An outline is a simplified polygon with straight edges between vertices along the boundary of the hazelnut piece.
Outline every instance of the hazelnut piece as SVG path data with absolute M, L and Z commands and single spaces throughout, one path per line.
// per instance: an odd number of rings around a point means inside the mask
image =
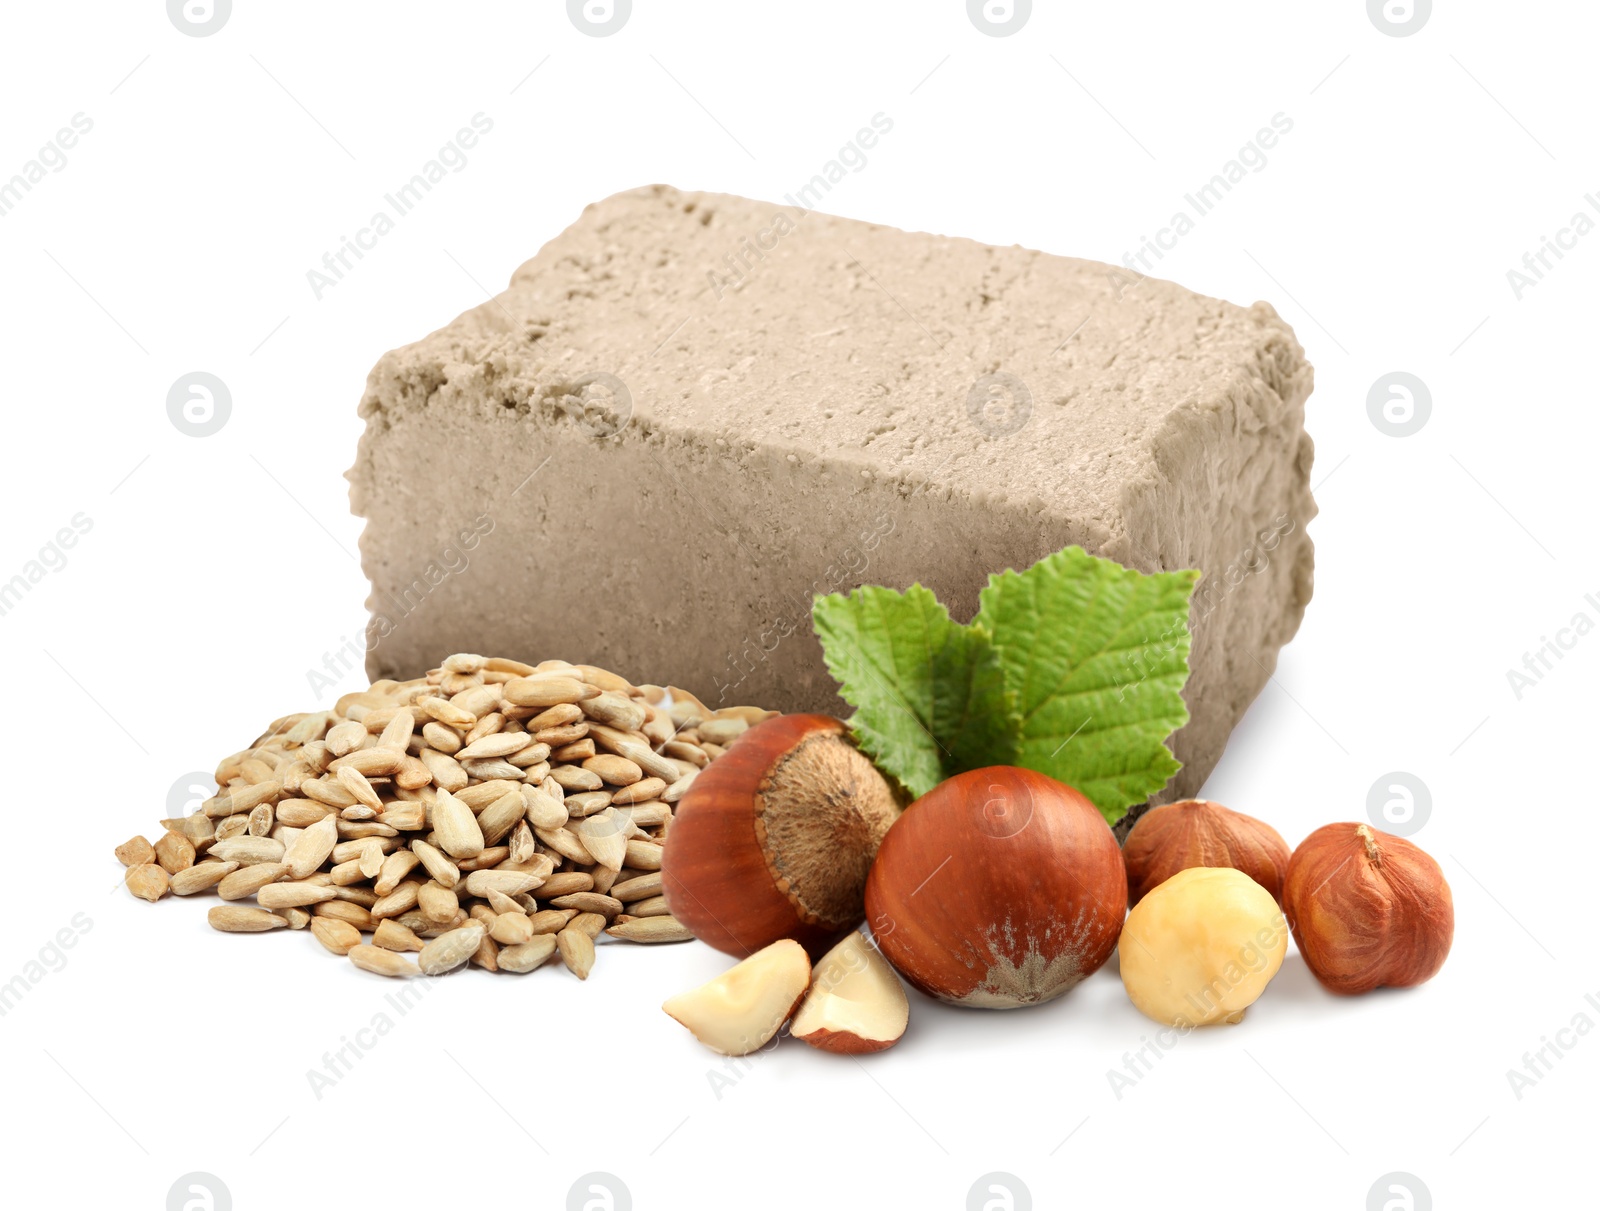
M 805 950 L 792 939 L 782 939 L 760 950 L 706 984 L 671 998 L 663 1004 L 663 1010 L 690 1030 L 704 1045 L 721 1054 L 738 1057 L 760 1049 L 776 1035 L 804 998 L 812 976 L 811 966 Z
M 1441 967 L 1453 942 L 1453 896 L 1438 864 L 1414 843 L 1360 824 L 1344 823 L 1321 827 L 1304 840 L 1291 857 L 1285 884 L 1283 902 L 1297 945 L 1313 974 L 1332 992 L 1357 995 L 1381 986 L 1410 987 L 1430 979 Z
M 1155 808 L 1140 818 L 1129 834 L 1122 850 L 1128 878 L 1130 905 L 1135 905 L 1148 893 L 1180 871 L 1197 867 L 1237 869 L 1256 881 L 1281 905 L 1283 884 L 1290 857 L 1289 846 L 1275 829 L 1259 820 L 1207 800 L 1190 799 Z
M 811 986 L 790 1023 L 791 1035 L 823 1051 L 847 1054 L 876 1052 L 894 1045 L 905 1032 L 909 1011 L 908 999 L 894 970 L 861 932 L 850 933 L 813 967 Z

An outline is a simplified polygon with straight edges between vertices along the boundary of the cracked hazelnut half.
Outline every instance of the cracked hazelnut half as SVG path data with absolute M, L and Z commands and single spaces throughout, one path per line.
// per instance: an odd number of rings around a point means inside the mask
M 1359 824 L 1345 823 L 1321 827 L 1305 839 L 1290 858 L 1283 903 L 1297 946 L 1319 982 L 1338 994 L 1360 994 L 1381 986 L 1410 987 L 1430 979 L 1442 967 L 1453 940 L 1454 913 L 1450 889 L 1437 862 L 1412 842 Z
M 790 1034 L 818 1049 L 843 1054 L 860 1054 L 884 1050 L 898 1041 L 906 1029 L 909 1012 L 908 999 L 895 971 L 860 931 L 850 933 L 813 967 L 811 986 L 790 1023 Z
M 762 1048 L 776 1035 L 803 999 L 811 979 L 811 966 L 804 949 L 787 938 L 762 949 L 704 985 L 668 999 L 662 1009 L 692 1032 L 700 1042 L 721 1054 L 740 1057 Z
M 1190 799 L 1158 807 L 1142 816 L 1128 835 L 1123 848 L 1131 906 L 1180 871 L 1196 867 L 1237 869 L 1256 881 L 1281 905 L 1284 879 L 1290 859 L 1290 848 L 1276 829 L 1259 820 L 1207 800 Z

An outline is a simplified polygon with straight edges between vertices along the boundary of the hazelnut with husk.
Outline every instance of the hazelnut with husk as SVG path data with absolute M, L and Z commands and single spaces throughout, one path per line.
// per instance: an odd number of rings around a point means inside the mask
M 901 809 L 887 781 L 854 745 L 843 722 L 825 715 L 787 715 L 769 718 L 740 735 L 727 752 L 698 775 L 678 805 L 662 859 L 662 889 L 670 914 L 703 942 L 742 958 L 781 938 L 793 938 L 815 955 L 862 921 L 865 882 L 881 841 Z

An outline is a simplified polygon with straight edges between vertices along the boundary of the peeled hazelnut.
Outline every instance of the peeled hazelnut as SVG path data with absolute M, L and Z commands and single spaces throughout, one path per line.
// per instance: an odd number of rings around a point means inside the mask
M 1453 898 L 1438 863 L 1410 841 L 1356 823 L 1327 825 L 1307 836 L 1291 857 L 1282 900 L 1299 949 L 1312 972 L 1329 990 L 1344 994 L 1364 993 L 1381 986 L 1410 987 L 1430 979 L 1441 967 L 1453 942 Z
M 1207 800 L 1186 800 L 1155 808 L 1140 818 L 1127 837 L 1123 850 L 1128 879 L 1130 904 L 1137 904 L 1144 896 L 1181 870 L 1198 867 L 1238 869 L 1256 881 L 1281 905 L 1283 885 L 1291 850 L 1280 834 L 1266 823 Z
M 699 773 L 679 803 L 661 860 L 662 890 L 670 914 L 703 942 L 742 958 L 782 938 L 796 939 L 813 955 L 862 922 L 864 887 L 881 840 L 901 810 L 886 780 L 850 740 L 845 723 L 825 715 L 784 715 L 769 718 L 743 732 L 725 753 Z
M 1129 913 L 1121 935 L 1119 950 L 1121 976 L 1130 999 L 1141 1012 L 1160 1023 L 1185 1028 L 1239 1021 L 1280 969 L 1288 947 L 1284 916 L 1267 891 L 1237 869 L 1193 867 L 1165 881 Z

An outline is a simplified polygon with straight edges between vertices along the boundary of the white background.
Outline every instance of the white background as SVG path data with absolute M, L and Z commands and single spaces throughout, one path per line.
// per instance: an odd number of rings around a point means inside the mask
M 242 1208 L 439 1205 L 460 1196 L 502 1207 L 561 1207 L 579 1174 L 612 1173 L 639 1207 L 963 1206 L 981 1174 L 1009 1173 L 1017 1207 L 1130 1206 L 1362 1208 L 1381 1174 L 1412 1173 L 1439 1207 L 1552 1206 L 1591 1172 L 1600 1036 L 1587 1034 L 1518 1099 L 1505 1074 L 1580 1014 L 1600 1025 L 1592 909 L 1594 691 L 1600 636 L 1587 636 L 1519 700 L 1505 674 L 1581 610 L 1596 621 L 1594 333 L 1600 233 L 1590 234 L 1519 301 L 1505 274 L 1600 192 L 1591 60 L 1600 21 L 1591 4 L 1442 2 L 1419 34 L 1385 36 L 1358 1 L 1041 5 L 1018 34 L 986 37 L 956 1 L 787 4 L 642 0 L 614 37 L 586 37 L 557 3 L 239 2 L 218 34 L 183 36 L 157 1 L 7 5 L 0 96 L 0 180 L 10 178 L 78 112 L 94 127 L 0 222 L 7 391 L 0 581 L 18 573 L 78 513 L 93 527 L 3 619 L 8 853 L 0 982 L 23 974 L 28 990 L 0 1019 L 8 1205 L 161 1208 L 179 1174 L 212 1173 Z M 443 981 L 319 1101 L 304 1074 L 382 1010 L 393 987 L 332 958 L 305 935 L 225 936 L 207 930 L 202 902 L 133 902 L 109 851 L 136 830 L 153 837 L 173 782 L 239 747 L 278 714 L 317 706 L 306 673 L 365 622 L 346 483 L 365 373 L 378 356 L 474 305 L 594 199 L 656 181 L 777 200 L 803 183 L 878 111 L 895 125 L 826 209 L 894 225 L 1119 262 L 1280 111 L 1294 130 L 1161 264 L 1159 274 L 1240 304 L 1266 298 L 1294 325 L 1318 372 L 1307 420 L 1317 444 L 1317 591 L 1301 630 L 1207 786 L 1208 796 L 1270 820 L 1294 844 L 1320 823 L 1366 818 L 1368 788 L 1389 770 L 1413 773 L 1432 791 L 1432 816 L 1415 839 L 1439 859 L 1456 893 L 1457 946 L 1439 978 L 1415 991 L 1339 1001 L 1320 991 L 1296 954 L 1242 1025 L 1187 1038 L 1119 1099 L 1105 1075 L 1153 1029 L 1127 1002 L 1112 965 L 1060 1002 L 1012 1015 L 956 1011 L 913 997 L 911 1030 L 897 1050 L 859 1063 L 784 1044 L 713 1089 L 718 1063 L 655 1007 L 725 965 L 704 946 L 604 951 L 586 986 L 556 968 L 520 979 L 469 972 Z M 478 112 L 495 123 L 469 160 L 319 302 L 305 275 Z M 207 439 L 180 434 L 165 413 L 168 386 L 192 369 L 218 374 L 233 394 L 229 423 Z M 1368 420 L 1368 387 L 1397 368 L 1425 380 L 1434 410 L 1420 433 L 1396 439 Z M 91 924 L 60 961 L 27 967 L 78 913 Z

